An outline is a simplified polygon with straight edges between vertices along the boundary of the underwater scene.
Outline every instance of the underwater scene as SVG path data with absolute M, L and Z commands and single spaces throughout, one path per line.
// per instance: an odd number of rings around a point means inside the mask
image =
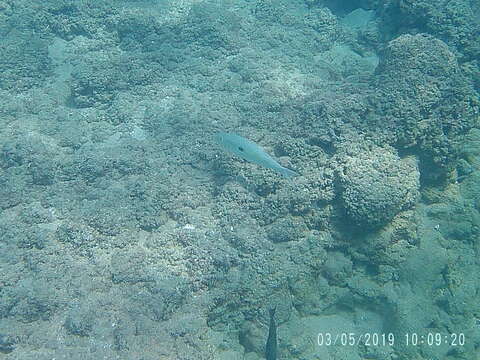
M 0 360 L 480 360 L 480 0 L 0 0 Z

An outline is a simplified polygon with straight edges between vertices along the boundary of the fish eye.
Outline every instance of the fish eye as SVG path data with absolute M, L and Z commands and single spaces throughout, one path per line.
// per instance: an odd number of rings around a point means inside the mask
M 242 147 L 238 147 L 238 151 L 239 150 L 243 152 L 244 150 L 244 148 Z

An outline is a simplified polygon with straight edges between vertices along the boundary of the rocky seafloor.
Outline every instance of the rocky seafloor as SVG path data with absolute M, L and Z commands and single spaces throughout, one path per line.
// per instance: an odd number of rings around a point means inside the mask
M 197 359 L 262 360 L 268 328 L 268 308 L 277 307 L 278 359 L 327 360 L 474 359 L 479 356 L 480 335 L 479 274 L 480 228 L 480 138 L 479 121 L 480 57 L 480 4 L 466 0 L 374 1 L 266 0 L 244 1 L 193 0 L 76 2 L 63 0 L 0 0 L 0 349 L 0 359 Z M 217 131 L 235 132 L 261 145 L 282 164 L 301 174 L 286 180 L 274 172 L 230 156 L 213 141 Z M 355 344 L 318 345 L 319 334 L 354 334 Z M 365 334 L 394 335 L 394 343 L 366 343 Z M 425 342 L 412 345 L 412 334 L 424 336 Z

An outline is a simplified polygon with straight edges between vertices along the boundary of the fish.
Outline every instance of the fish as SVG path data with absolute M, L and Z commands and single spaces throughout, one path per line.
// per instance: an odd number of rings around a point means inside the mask
M 276 309 L 276 307 L 269 309 L 270 320 L 269 327 L 269 331 L 267 340 L 265 348 L 265 356 L 266 360 L 276 360 L 277 358 L 277 334 L 276 332 L 277 328 L 276 323 L 274 317 Z
M 236 155 L 247 161 L 273 170 L 285 177 L 289 178 L 300 175 L 297 172 L 282 166 L 265 151 L 259 146 L 253 142 L 241 136 L 234 133 L 220 132 L 215 135 L 216 142 L 221 145 L 223 149 Z

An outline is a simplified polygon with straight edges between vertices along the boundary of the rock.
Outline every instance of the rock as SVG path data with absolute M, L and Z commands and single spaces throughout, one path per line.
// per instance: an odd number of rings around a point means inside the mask
M 92 330 L 95 320 L 95 315 L 93 311 L 87 306 L 82 306 L 71 309 L 69 314 L 66 319 L 64 325 L 68 333 L 72 335 L 83 336 L 89 336 Z
M 391 149 L 374 147 L 369 150 L 363 150 L 350 155 L 346 155 L 343 170 L 340 176 L 342 187 L 342 200 L 347 214 L 354 225 L 370 228 L 380 227 L 388 223 L 398 213 L 411 207 L 416 203 L 419 187 L 419 172 L 416 160 L 412 158 L 401 159 Z
M 7 354 L 11 352 L 15 349 L 15 345 L 17 341 L 11 336 L 4 334 L 0 334 L 0 353 L 2 353 Z
M 379 133 L 390 139 L 389 143 L 398 148 L 409 149 L 416 147 L 420 157 L 420 166 L 422 173 L 422 181 L 442 182 L 455 167 L 458 155 L 458 146 L 460 139 L 478 122 L 479 105 L 478 96 L 472 88 L 470 82 L 462 72 L 459 66 L 455 55 L 444 42 L 426 34 L 403 35 L 391 41 L 383 53 L 377 70 L 375 83 L 376 93 L 374 102 L 377 109 L 376 120 L 370 124 L 370 131 L 380 137 Z

